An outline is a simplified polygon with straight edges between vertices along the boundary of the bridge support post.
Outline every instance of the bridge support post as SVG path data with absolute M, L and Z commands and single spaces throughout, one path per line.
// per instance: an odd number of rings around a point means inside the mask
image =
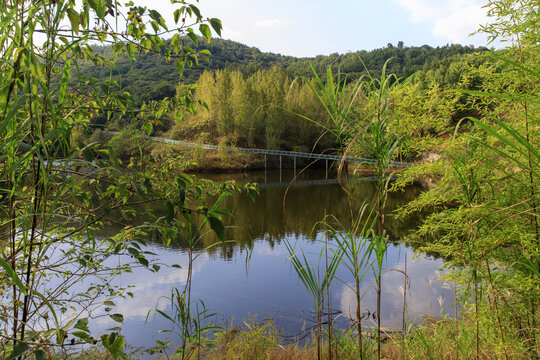
M 279 156 L 280 162 L 280 182 L 282 182 L 282 155 Z
M 326 161 L 326 174 L 325 172 L 326 176 L 326 179 L 328 179 L 328 159 L 324 160 Z
M 296 177 L 296 157 L 293 157 L 294 161 L 294 177 Z
M 267 154 L 264 154 L 264 163 L 265 179 L 265 184 L 267 181 Z

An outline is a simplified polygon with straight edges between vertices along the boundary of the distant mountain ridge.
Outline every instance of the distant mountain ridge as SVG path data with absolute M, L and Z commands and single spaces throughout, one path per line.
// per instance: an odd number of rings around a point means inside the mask
M 389 44 L 383 48 L 368 51 L 364 50 L 342 54 L 321 55 L 311 58 L 302 58 L 262 52 L 258 49 L 234 41 L 215 38 L 208 44 L 203 41 L 199 42 L 198 50 L 207 49 L 212 55 L 201 60 L 198 66 L 185 69 L 181 79 L 173 61 L 167 62 L 164 56 L 151 53 L 136 55 L 136 62 L 124 56 L 117 59 L 115 69 L 100 67 L 86 66 L 81 69 L 82 74 L 103 80 L 110 77 L 119 82 L 123 90 L 128 91 L 138 104 L 167 97 L 175 96 L 176 88 L 180 82 L 188 84 L 196 82 L 203 72 L 209 70 L 232 69 L 239 70 L 247 76 L 262 68 L 276 66 L 283 67 L 289 75 L 312 77 L 312 72 L 309 66 L 310 62 L 320 74 L 329 66 L 349 74 L 353 73 L 358 74 L 365 72 L 366 68 L 376 76 L 387 59 L 392 58 L 387 69 L 387 73 L 394 73 L 399 77 L 403 78 L 445 59 L 471 53 L 484 51 L 488 48 L 477 48 L 473 46 L 451 45 L 433 48 L 427 45 L 419 47 L 406 47 L 401 41 L 397 45 Z M 96 50 L 106 55 L 112 55 L 112 48 L 103 47 Z

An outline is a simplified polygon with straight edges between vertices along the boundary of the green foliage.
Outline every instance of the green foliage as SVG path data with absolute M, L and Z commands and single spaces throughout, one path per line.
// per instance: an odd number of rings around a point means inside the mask
M 241 328 L 235 327 L 231 324 L 230 328 L 220 334 L 217 339 L 217 348 L 206 352 L 207 354 L 206 358 L 234 360 L 263 359 L 267 359 L 271 357 L 271 353 L 277 349 L 280 343 L 280 335 L 272 321 L 268 320 L 261 322 L 257 321 L 256 317 L 252 317 L 246 322 L 244 322 L 245 326 Z
M 334 144 L 329 137 L 322 137 L 320 129 L 300 119 L 295 113 L 304 113 L 322 122 L 326 121 L 324 110 L 317 101 L 310 89 L 308 83 L 294 82 L 279 67 L 257 72 L 248 78 L 244 77 L 241 72 L 224 70 L 213 73 L 205 72 L 195 86 L 195 98 L 205 102 L 206 107 L 199 107 L 194 115 L 186 114 L 183 121 L 173 126 L 170 135 L 191 141 L 195 138 L 204 143 L 225 144 L 233 144 L 243 147 L 257 147 L 292 150 L 311 151 L 325 151 Z M 202 138 L 202 134 L 209 135 Z
M 358 51 L 340 55 L 318 56 L 314 58 L 297 58 L 269 53 L 263 53 L 259 50 L 233 41 L 214 38 L 208 43 L 195 36 L 196 43 L 190 37 L 173 37 L 170 41 L 166 41 L 167 48 L 181 44 L 198 52 L 191 67 L 183 67 L 182 77 L 180 76 L 175 61 L 168 61 L 177 57 L 173 53 L 170 58 L 144 51 L 133 51 L 133 58 L 117 58 L 113 66 L 97 67 L 91 62 L 80 64 L 80 73 L 89 78 L 93 77 L 102 80 L 111 78 L 119 83 L 122 90 L 130 93 L 136 105 L 174 96 L 176 87 L 181 80 L 186 84 L 196 83 L 205 71 L 229 70 L 241 72 L 244 77 L 250 77 L 258 71 L 280 66 L 291 77 L 302 76 L 311 77 L 312 73 L 309 63 L 313 65 L 318 73 L 325 72 L 330 65 L 335 73 L 338 69 L 345 74 L 366 74 L 366 69 L 377 77 L 385 61 L 390 58 L 395 58 L 388 68 L 389 73 L 394 73 L 401 78 L 406 78 L 427 66 L 443 66 L 445 59 L 455 58 L 465 54 L 485 51 L 487 49 L 456 45 L 433 48 L 426 45 L 421 47 L 383 48 L 370 51 Z M 95 47 L 96 52 L 107 58 L 113 59 L 115 55 L 112 47 Z M 365 62 L 365 68 L 360 58 Z M 213 56 L 207 56 L 209 52 Z
M 92 119 L 100 117 L 106 121 L 117 115 L 137 120 L 129 94 L 120 91 L 120 85 L 114 79 L 100 80 L 83 77 L 78 70 L 84 61 L 100 67 L 113 66 L 112 62 L 93 50 L 93 44 L 110 44 L 115 58 L 124 54 L 134 59 L 136 52 L 158 53 L 168 57 L 176 57 L 176 64 L 194 65 L 198 53 L 178 43 L 161 52 L 165 44 L 159 35 L 170 33 L 162 16 L 156 10 L 104 0 L 56 1 L 5 1 L 0 9 L 0 70 L 3 75 L 0 82 L 0 228 L 5 236 L 0 244 L 0 305 L 0 358 L 34 357 L 41 360 L 48 353 L 64 350 L 69 340 L 73 345 L 100 342 L 114 358 L 123 357 L 124 338 L 115 330 L 98 338 L 90 334 L 88 321 L 98 315 L 98 309 L 112 304 L 111 298 L 126 295 L 125 289 L 111 284 L 110 277 L 130 270 L 134 265 L 158 272 L 159 266 L 147 259 L 144 244 L 152 236 L 167 246 L 176 239 L 180 229 L 192 226 L 176 219 L 181 211 L 201 215 L 219 235 L 223 233 L 222 214 L 215 202 L 204 200 L 210 196 L 234 192 L 234 186 L 219 188 L 210 183 L 197 181 L 179 173 L 176 162 L 140 156 L 138 162 L 122 154 L 120 159 L 108 148 L 92 142 L 83 143 L 81 139 Z M 125 225 L 136 215 L 135 204 L 146 202 L 168 203 L 167 215 L 149 214 L 149 222 L 135 227 Z M 209 23 L 219 33 L 220 23 L 215 19 L 203 19 L 193 4 L 180 2 L 177 11 L 180 16 L 190 15 L 195 25 Z M 121 231 L 104 238 L 97 238 L 94 233 L 112 222 L 123 224 Z M 153 119 L 159 119 L 168 103 L 146 109 L 153 112 Z M 181 35 L 195 31 L 185 24 L 172 31 Z M 133 263 L 108 260 L 118 255 L 131 256 Z M 128 143 L 127 138 L 119 138 L 111 145 L 119 149 Z M 152 123 L 135 122 L 144 132 L 152 131 Z M 125 31 L 115 32 L 115 25 L 125 19 Z M 114 313 L 109 317 L 121 324 L 122 314 Z M 209 39 L 208 27 L 202 26 L 202 35 Z M 74 286 L 86 286 L 82 291 Z
M 203 302 L 191 303 L 189 290 L 187 288 L 181 292 L 176 288 L 171 289 L 171 295 L 168 299 L 170 303 L 172 314 L 170 315 L 158 309 L 153 310 L 171 324 L 171 328 L 160 330 L 163 333 L 170 333 L 176 336 L 171 340 L 166 342 L 159 340 L 156 341 L 157 345 L 152 349 L 151 353 L 167 353 L 172 343 L 175 348 L 171 356 L 177 357 L 181 359 L 189 359 L 203 348 L 209 349 L 214 348 L 217 341 L 215 335 L 221 329 L 214 323 L 217 321 L 216 315 L 208 311 L 205 307 Z
M 540 293 L 538 248 L 539 244 L 538 209 L 538 128 L 534 125 L 539 118 L 538 95 L 540 76 L 538 69 L 538 46 L 529 42 L 538 36 L 536 28 L 530 26 L 532 17 L 537 18 L 538 5 L 531 1 L 491 1 L 488 5 L 490 13 L 496 18 L 494 23 L 481 29 L 488 32 L 492 39 L 499 36 L 513 38 L 513 44 L 498 54 L 491 54 L 479 69 L 483 72 L 481 85 L 472 87 L 464 80 L 453 93 L 466 110 L 473 111 L 457 123 L 454 135 L 440 145 L 444 150 L 440 162 L 422 168 L 438 178 L 438 186 L 423 194 L 403 209 L 403 214 L 425 208 L 432 211 L 419 229 L 408 237 L 408 241 L 419 244 L 422 251 L 434 251 L 446 257 L 448 262 L 462 267 L 457 276 L 466 286 L 463 300 L 471 306 L 471 321 L 474 325 L 474 356 L 481 356 L 486 329 L 492 327 L 498 354 L 511 359 L 517 352 L 529 357 L 538 356 L 538 319 L 537 310 Z M 419 170 L 409 169 L 410 174 L 418 174 Z

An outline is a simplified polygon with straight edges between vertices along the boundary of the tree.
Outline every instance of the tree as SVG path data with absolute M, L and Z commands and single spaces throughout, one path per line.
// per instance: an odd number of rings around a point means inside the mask
M 420 245 L 420 250 L 437 252 L 462 269 L 457 271 L 459 280 L 468 286 L 462 293 L 471 311 L 463 311 L 463 316 L 475 324 L 475 348 L 470 356 L 482 357 L 486 342 L 502 357 L 507 359 L 519 356 L 538 358 L 538 300 L 540 296 L 540 257 L 538 250 L 540 239 L 538 220 L 538 166 L 540 158 L 537 141 L 538 129 L 531 124 L 539 118 L 538 86 L 540 78 L 538 70 L 538 28 L 537 24 L 539 6 L 537 1 L 503 1 L 493 0 L 486 5 L 493 20 L 479 31 L 487 32 L 491 41 L 497 39 L 512 41 L 506 49 L 488 54 L 487 66 L 480 66 L 476 69 L 461 65 L 458 71 L 449 70 L 442 81 L 457 82 L 453 92 L 457 109 L 468 112 L 457 116 L 452 136 L 439 147 L 444 149 L 440 162 L 409 171 L 416 174 L 427 171 L 433 176 L 439 177 L 438 186 L 423 194 L 400 211 L 402 215 L 410 211 L 429 208 L 432 212 L 408 240 Z
M 133 119 L 135 127 L 150 132 L 153 124 L 142 121 L 145 112 L 158 119 L 165 105 L 135 109 L 129 94 L 118 90 L 120 85 L 113 79 L 101 81 L 80 76 L 78 70 L 81 64 L 90 62 L 97 66 L 113 66 L 116 59 L 124 54 L 134 60 L 137 53 L 150 52 L 158 53 L 175 62 L 180 76 L 185 66 L 195 65 L 207 52 L 197 52 L 184 44 L 184 35 L 196 42 L 195 28 L 209 42 L 212 30 L 220 34 L 221 24 L 218 19 L 203 18 L 195 4 L 182 0 L 176 2 L 173 29 L 156 10 L 110 0 L 45 0 L 36 1 L 6 0 L 0 8 L 0 70 L 3 75 L 0 82 L 0 226 L 3 234 L 0 244 L 0 353 L 3 358 L 20 358 L 32 352 L 37 359 L 52 351 L 65 350 L 70 344 L 98 342 L 89 330 L 88 323 L 95 310 L 122 292 L 109 284 L 111 274 L 129 270 L 129 265 L 109 266 L 105 260 L 120 254 L 130 254 L 138 265 L 157 271 L 160 267 L 147 261 L 140 246 L 149 238 L 161 241 L 167 246 L 185 226 L 175 216 L 181 211 L 199 214 L 222 236 L 221 218 L 210 205 L 192 208 L 191 199 L 200 198 L 217 191 L 212 185 L 202 186 L 189 177 L 179 175 L 175 168 L 176 161 L 165 163 L 141 156 L 122 170 L 122 163 L 108 148 L 95 143 L 80 147 L 72 142 L 76 134 L 87 132 L 91 119 L 101 115 L 108 119 L 117 114 Z M 134 227 L 126 226 L 119 233 L 104 239 L 95 238 L 95 231 L 111 221 L 127 223 L 134 213 L 133 204 L 155 201 L 163 202 L 164 216 L 155 216 L 150 223 Z M 116 358 L 121 355 L 124 339 L 114 331 L 101 337 L 101 342 Z M 95 281 L 85 293 L 74 292 L 72 285 L 91 275 Z M 109 44 L 113 50 L 110 58 L 93 50 L 94 44 Z M 174 33 L 168 45 L 160 36 Z M 110 314 L 114 320 L 122 322 L 122 314 Z M 185 104 L 190 103 L 189 97 L 179 99 Z M 69 316 L 68 307 L 75 313 Z

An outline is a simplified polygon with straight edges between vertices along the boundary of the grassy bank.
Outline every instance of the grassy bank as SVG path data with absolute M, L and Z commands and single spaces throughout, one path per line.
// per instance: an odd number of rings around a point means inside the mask
M 535 354 L 531 353 L 518 339 L 514 339 L 509 332 L 503 344 L 490 323 L 484 323 L 480 330 L 481 344 L 481 352 L 476 356 L 473 313 L 463 312 L 458 319 L 450 318 L 426 317 L 420 325 L 410 325 L 404 333 L 396 332 L 385 334 L 381 351 L 381 358 L 390 360 L 413 359 L 446 359 L 450 360 L 473 359 L 536 359 Z M 271 319 L 260 322 L 252 320 L 238 325 L 232 325 L 220 332 L 211 347 L 206 346 L 196 349 L 183 359 L 188 360 L 200 359 L 219 360 L 351 360 L 360 358 L 356 344 L 356 336 L 354 332 L 334 329 L 331 345 L 329 347 L 327 332 L 319 355 L 315 337 L 306 340 L 286 341 Z M 66 356 L 55 355 L 55 359 L 66 358 L 73 360 L 114 359 L 106 352 L 97 348 Z M 366 359 L 377 359 L 375 332 L 374 328 L 371 336 L 367 336 L 364 350 Z M 159 360 L 182 359 L 182 356 L 171 356 L 161 353 L 151 355 L 141 352 L 134 352 L 127 358 L 134 359 L 144 357 Z

